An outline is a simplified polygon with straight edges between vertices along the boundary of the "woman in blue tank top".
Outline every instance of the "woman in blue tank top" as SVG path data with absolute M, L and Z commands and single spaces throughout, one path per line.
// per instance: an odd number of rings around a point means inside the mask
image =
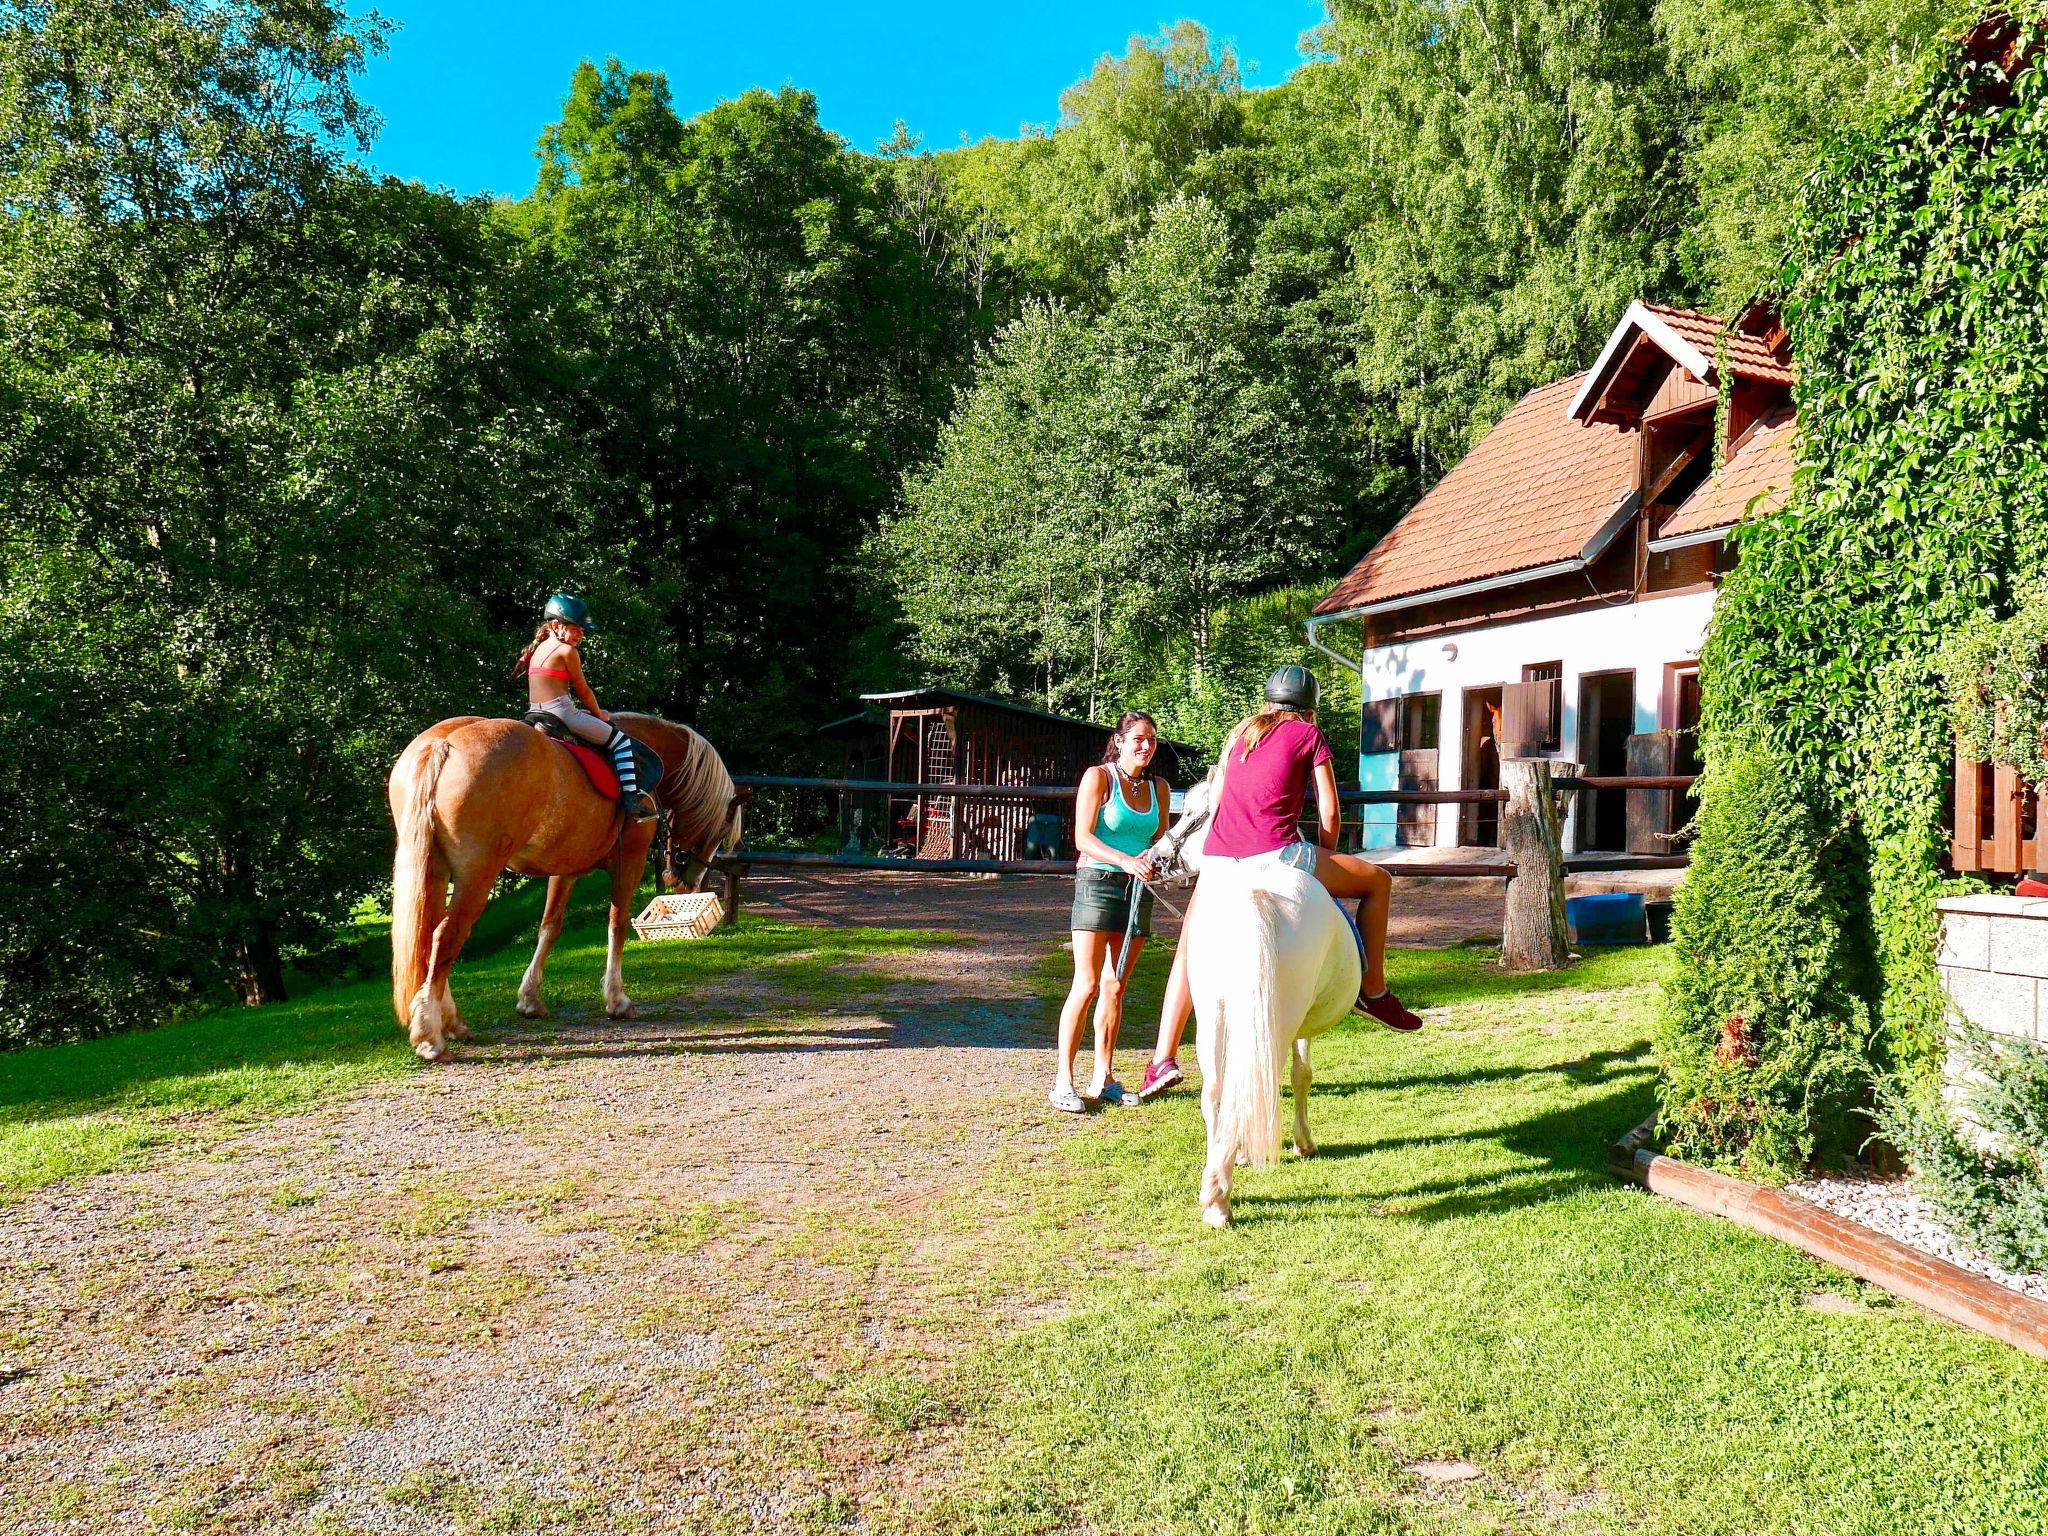
M 1136 931 L 1129 963 L 1120 965 L 1137 877 L 1149 879 L 1152 871 L 1146 851 L 1167 827 L 1169 787 L 1149 771 L 1157 749 L 1157 727 L 1149 715 L 1135 710 L 1122 715 L 1103 762 L 1085 771 L 1077 792 L 1075 840 L 1079 856 L 1070 924 L 1074 965 L 1073 981 L 1061 1013 L 1055 1083 L 1048 1101 L 1063 1112 L 1082 1114 L 1092 1100 L 1113 1106 L 1137 1102 L 1113 1077 L 1112 1060 L 1121 1019 L 1123 984 L 1117 971 L 1128 975 L 1149 933 L 1152 903 L 1149 891 L 1139 893 Z M 1094 1003 L 1095 1069 L 1091 1090 L 1085 1097 L 1075 1089 L 1074 1076 L 1083 1018 Z

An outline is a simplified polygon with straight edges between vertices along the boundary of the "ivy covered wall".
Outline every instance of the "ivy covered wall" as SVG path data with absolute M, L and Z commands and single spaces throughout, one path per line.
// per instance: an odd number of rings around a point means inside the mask
M 1752 792 L 1759 755 L 1809 808 L 1816 837 L 1855 862 L 1857 879 L 1828 885 L 1850 907 L 1828 931 L 1867 934 L 1862 1000 L 1875 1022 L 1865 1063 L 1871 1074 L 1935 1060 L 1941 1012 L 1934 913 L 1953 740 L 1936 659 L 1945 638 L 1981 610 L 2005 613 L 2048 565 L 2048 70 L 2037 67 L 2039 23 L 2006 21 L 1981 27 L 1932 66 L 1924 85 L 1884 131 L 1837 142 L 1804 192 L 1783 277 L 1784 308 L 1799 372 L 1799 480 L 1786 510 L 1737 532 L 1738 562 L 1723 591 L 1702 662 L 1707 760 L 1750 764 L 1743 776 L 1709 771 L 1702 786 L 1704 820 L 1720 796 Z M 1663 1117 L 1676 1145 L 1694 1155 L 1772 1173 L 1726 1132 L 1725 1104 L 1701 1095 L 1697 1072 L 1666 1073 Z M 1685 968 L 1740 965 L 1715 947 L 1738 929 L 1713 920 L 1717 898 L 1737 899 L 1742 860 L 1724 853 L 1715 869 L 1696 869 L 1674 933 Z M 1712 988 L 1674 984 L 1666 1001 L 1666 1063 L 1729 1038 Z M 1794 1092 L 1775 1111 L 1810 1146 L 1825 1095 Z M 1787 998 L 1782 1017 L 1743 1020 L 1749 1041 L 1827 1005 L 1818 995 Z M 1741 1051 L 1720 1065 L 1742 1073 Z M 1768 1143 L 1787 1145 L 1782 1122 Z

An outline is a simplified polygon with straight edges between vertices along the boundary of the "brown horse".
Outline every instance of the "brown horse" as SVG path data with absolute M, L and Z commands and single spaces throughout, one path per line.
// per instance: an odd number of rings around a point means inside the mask
M 608 1016 L 633 1017 L 633 1005 L 623 989 L 621 961 L 632 901 L 644 871 L 656 823 L 624 821 L 616 802 L 596 790 L 571 754 L 532 726 L 510 719 L 458 716 L 431 727 L 409 744 L 392 769 L 387 790 L 397 832 L 392 931 L 393 1006 L 420 1057 L 434 1062 L 447 1056 L 446 1040 L 470 1037 L 448 990 L 450 971 L 502 871 L 550 877 L 537 948 L 519 988 L 517 1011 L 530 1018 L 546 1015 L 539 991 L 545 960 L 560 931 L 573 884 L 600 866 L 611 876 L 609 947 L 602 992 Z M 660 756 L 664 770 L 652 794 L 669 818 L 671 869 L 676 849 L 701 866 L 738 838 L 746 791 L 738 791 L 717 752 L 693 730 L 652 716 L 618 713 L 613 723 Z

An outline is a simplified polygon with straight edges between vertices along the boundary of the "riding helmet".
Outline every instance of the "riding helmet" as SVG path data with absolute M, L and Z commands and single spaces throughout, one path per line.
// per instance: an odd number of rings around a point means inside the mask
M 557 592 L 550 597 L 545 608 L 545 618 L 551 621 L 559 621 L 575 625 L 592 634 L 596 633 L 598 627 L 591 615 L 587 604 L 581 598 L 565 593 Z
M 1270 675 L 1266 683 L 1265 696 L 1267 702 L 1296 710 L 1308 711 L 1316 708 L 1318 697 L 1318 683 L 1307 667 L 1299 665 L 1287 665 L 1279 668 Z

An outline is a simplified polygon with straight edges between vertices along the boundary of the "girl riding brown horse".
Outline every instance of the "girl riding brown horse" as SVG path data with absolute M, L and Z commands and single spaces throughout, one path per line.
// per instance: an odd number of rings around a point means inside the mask
M 603 867 L 612 883 L 608 952 L 603 984 L 605 1012 L 614 1019 L 633 1016 L 633 1004 L 624 991 L 621 962 L 632 906 L 655 832 L 654 821 L 623 818 L 565 747 L 522 721 L 469 716 L 444 720 L 413 739 L 392 769 L 387 792 L 398 837 L 393 879 L 392 969 L 394 1010 L 423 1059 L 441 1060 L 449 1040 L 469 1036 L 449 991 L 449 973 L 502 871 L 550 878 L 537 947 L 518 990 L 518 1012 L 532 1018 L 546 1013 L 540 990 L 546 958 L 561 929 L 572 886 L 580 876 Z M 737 790 L 718 753 L 693 730 L 652 716 L 620 713 L 603 724 L 656 753 L 663 769 L 651 797 L 670 820 L 669 850 L 704 867 L 722 847 L 737 843 L 747 791 Z

